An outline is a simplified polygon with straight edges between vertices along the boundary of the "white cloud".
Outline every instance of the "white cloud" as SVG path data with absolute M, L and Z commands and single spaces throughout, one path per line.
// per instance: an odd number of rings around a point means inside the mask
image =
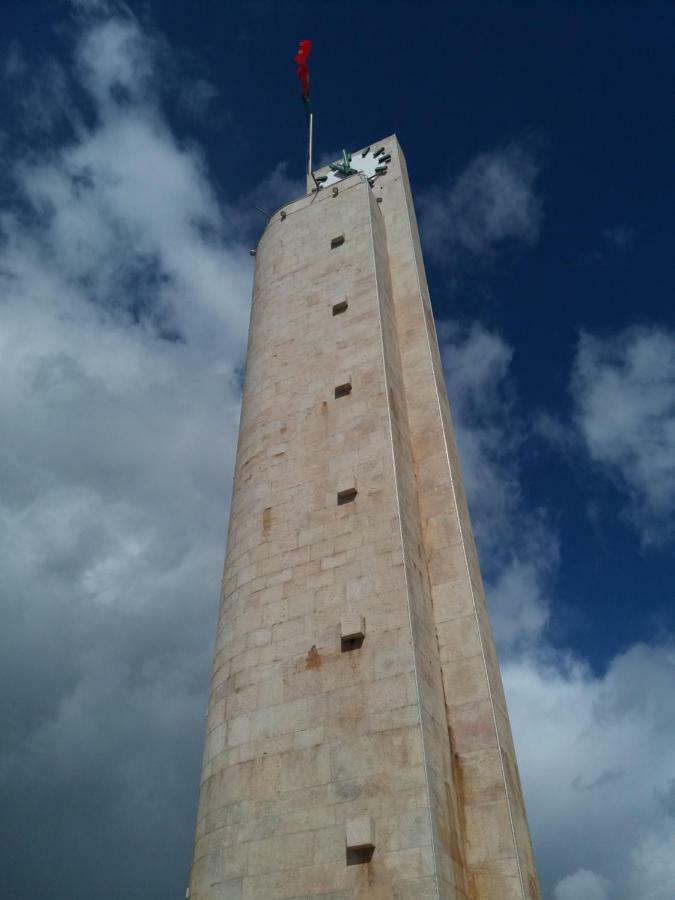
M 503 651 L 536 640 L 549 618 L 548 582 L 550 573 L 558 561 L 558 540 L 543 510 L 526 508 L 522 492 L 518 455 L 528 437 L 528 426 L 519 415 L 508 373 L 513 351 L 500 336 L 477 323 L 465 328 L 454 322 L 444 322 L 439 327 L 443 361 L 461 457 L 463 478 L 470 503 L 475 533 L 481 552 L 483 575 L 486 580 L 494 630 Z
M 477 323 L 464 327 L 455 322 L 443 322 L 438 331 L 447 385 L 462 452 L 463 478 L 480 530 L 484 523 L 494 522 L 495 527 L 481 536 L 483 543 L 489 542 L 496 531 L 506 528 L 513 509 L 519 500 L 520 489 L 515 464 L 515 451 L 522 437 L 519 427 L 511 422 L 513 407 L 506 377 L 513 353 L 500 336 Z
M 675 780 L 672 780 L 668 794 L 671 814 L 669 819 L 660 829 L 647 831 L 634 849 L 631 855 L 633 874 L 631 883 L 634 895 L 644 897 L 650 900 L 672 900 L 673 885 L 675 884 L 675 809 L 672 802 L 675 791 Z
M 530 245 L 537 240 L 541 224 L 542 202 L 535 189 L 539 167 L 533 155 L 522 146 L 512 143 L 506 147 L 476 156 L 451 183 L 433 188 L 422 194 L 419 199 L 422 231 L 426 247 L 437 263 L 444 264 L 455 263 L 459 257 L 487 257 L 504 241 L 518 240 Z
M 542 644 L 538 657 L 532 654 L 507 661 L 503 673 L 540 870 L 545 879 L 561 878 L 555 900 L 583 896 L 573 891 L 585 883 L 577 871 L 584 868 L 612 881 L 611 897 L 617 900 L 665 900 L 672 895 L 672 880 L 664 848 L 675 841 L 675 817 L 665 800 L 675 780 L 675 751 L 671 742 L 675 720 L 675 705 L 671 688 L 675 674 L 675 653 L 672 645 L 637 645 L 614 658 L 605 674 L 597 677 L 578 658 L 555 655 Z M 650 858 L 650 847 L 659 862 L 649 882 L 644 880 L 645 861 Z M 540 661 L 545 651 L 549 661 Z
M 18 879 L 26 896 L 54 895 L 54 871 L 63 896 L 108 897 L 111 887 L 101 875 L 101 860 L 126 860 L 115 874 L 115 891 L 130 898 L 174 892 L 187 873 L 197 787 L 187 775 L 198 766 L 212 631 L 225 537 L 229 479 L 239 408 L 239 369 L 244 355 L 252 264 L 239 239 L 237 215 L 219 205 L 199 151 L 176 140 L 160 110 L 156 45 L 127 13 L 110 14 L 110 5 L 86 3 L 79 24 L 75 69 L 63 73 L 58 94 L 35 94 L 29 81 L 20 108 L 31 132 L 39 108 L 41 131 L 63 122 L 59 111 L 67 105 L 71 131 L 27 148 L 16 142 L 4 145 L 16 202 L 0 211 L 0 410 L 5 438 L 0 445 L 0 554 L 3 564 L 0 654 L 3 728 L 0 776 L 7 890 Z M 72 84 L 88 95 L 96 117 L 85 127 Z M 21 864 L 26 833 L 42 864 L 27 871 Z M 16 93 L 30 73 L 14 65 L 7 74 Z M 72 859 L 75 846 L 79 861 L 62 870 L 59 860 Z
M 517 644 L 539 637 L 549 619 L 550 603 L 545 592 L 546 575 L 550 565 L 526 553 L 524 559 L 516 557 L 511 559 L 501 570 L 496 573 L 488 587 L 492 617 L 492 628 L 501 648 L 505 650 Z M 556 545 L 554 538 L 550 537 L 551 543 Z
M 555 900 L 609 900 L 611 884 L 607 879 L 588 870 L 582 869 L 558 883 L 554 891 Z
M 639 531 L 645 544 L 665 542 L 673 536 L 672 514 L 675 507 L 675 335 L 657 326 L 627 329 L 616 336 L 603 339 L 582 333 L 578 346 L 572 385 L 576 409 L 576 423 L 589 454 L 618 484 L 627 497 L 627 515 Z
M 77 48 L 77 58 L 83 83 L 99 106 L 99 110 L 104 114 L 110 111 L 108 105 L 118 106 L 121 100 L 138 99 L 149 100 L 148 90 L 154 73 L 153 63 L 154 51 L 148 36 L 142 32 L 133 18 L 108 18 L 104 25 L 91 29 L 84 34 Z
M 548 639 L 546 629 L 552 602 L 549 586 L 558 566 L 558 545 L 545 511 L 529 509 L 523 497 L 518 459 L 531 430 L 518 413 L 518 400 L 508 374 L 512 351 L 499 335 L 475 323 L 465 330 L 454 324 L 439 328 L 449 391 L 486 584 L 493 625 L 502 658 L 504 680 L 544 896 L 562 900 L 666 900 L 672 896 L 675 831 L 675 701 L 671 687 L 675 679 L 675 647 L 672 643 L 636 644 L 616 656 L 601 674 L 571 650 L 561 651 Z

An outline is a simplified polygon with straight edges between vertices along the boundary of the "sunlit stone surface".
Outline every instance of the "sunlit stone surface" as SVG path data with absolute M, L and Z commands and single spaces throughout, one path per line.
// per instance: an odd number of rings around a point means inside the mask
M 272 217 L 258 245 L 247 364 L 228 543 L 210 698 L 190 893 L 191 900 L 273 900 L 277 898 L 450 898 L 454 900 L 534 900 L 539 894 L 505 701 L 464 493 L 404 159 L 394 136 L 371 146 L 392 158 L 371 187 L 365 175 L 331 176 L 320 191 L 290 203 Z M 354 167 L 373 154 L 353 153 Z M 350 393 L 334 390 L 350 382 Z

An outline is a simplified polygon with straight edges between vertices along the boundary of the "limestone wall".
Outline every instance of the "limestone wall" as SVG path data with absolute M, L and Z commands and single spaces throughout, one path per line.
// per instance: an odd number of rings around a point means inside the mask
M 392 157 L 388 172 L 371 187 L 359 175 L 290 204 L 271 218 L 258 247 L 232 506 L 210 696 L 190 892 L 191 900 L 308 900 L 315 897 L 462 900 L 538 900 L 539 895 L 507 713 L 463 488 L 404 160 L 394 137 L 383 142 Z
M 244 898 L 437 896 L 420 725 L 394 473 L 368 185 L 356 178 L 333 195 L 293 204 L 271 221 L 258 247 L 249 348 L 221 610 L 212 683 L 190 898 Z M 371 818 L 376 852 L 368 865 L 346 865 L 346 823 L 362 815 Z M 352 615 L 364 616 L 366 635 L 361 649 L 341 651 L 340 622 Z M 353 502 L 337 505 L 337 492 L 352 488 L 359 492 Z M 334 387 L 350 380 L 352 393 L 335 400 Z M 348 311 L 334 316 L 331 307 L 347 298 Z M 331 250 L 331 239 L 342 235 L 345 243 Z

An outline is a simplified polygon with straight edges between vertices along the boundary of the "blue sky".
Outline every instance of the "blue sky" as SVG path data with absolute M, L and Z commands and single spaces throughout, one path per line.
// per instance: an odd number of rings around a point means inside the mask
M 408 159 L 464 471 L 500 653 L 538 864 L 546 900 L 670 900 L 675 879 L 674 621 L 675 349 L 672 205 L 675 131 L 672 102 L 675 8 L 671 3 L 573 2 L 339 3 L 116 3 L 105 0 L 33 1 L 8 12 L 1 48 L 0 371 L 0 552 L 2 572 L 0 795 L 4 888 L 11 897 L 181 898 L 189 862 L 212 638 L 224 546 L 252 271 L 249 253 L 264 222 L 255 205 L 272 209 L 302 191 L 303 117 L 292 60 L 299 38 L 312 38 L 312 89 L 319 160 L 396 132 Z

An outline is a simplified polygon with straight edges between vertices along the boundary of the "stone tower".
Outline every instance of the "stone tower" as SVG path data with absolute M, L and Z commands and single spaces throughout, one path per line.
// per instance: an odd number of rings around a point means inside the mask
M 382 898 L 425 900 L 535 900 L 540 896 L 504 695 L 461 476 L 404 157 L 395 136 L 345 159 L 340 173 L 327 172 L 321 187 L 273 214 L 258 245 L 246 371 L 227 550 L 216 643 L 189 898 L 195 900 L 248 900 Z

